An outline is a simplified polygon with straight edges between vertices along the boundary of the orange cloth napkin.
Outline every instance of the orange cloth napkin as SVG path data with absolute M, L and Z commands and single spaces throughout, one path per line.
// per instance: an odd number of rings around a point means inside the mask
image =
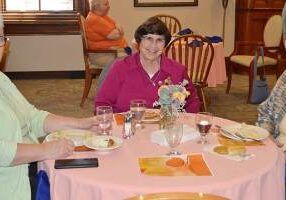
M 181 155 L 169 157 L 170 156 L 149 157 L 139 158 L 139 162 L 140 170 L 143 173 L 147 175 L 154 176 L 213 176 L 202 155 L 203 154 L 192 154 L 190 155 Z
M 74 151 L 93 151 L 93 149 L 91 149 L 85 146 L 78 146 L 76 147 L 75 147 Z
M 210 170 L 206 164 L 202 155 L 203 154 L 197 154 L 193 155 L 188 155 L 188 163 L 191 163 L 188 166 L 188 168 L 198 176 L 212 176 Z
M 119 113 L 115 114 L 114 115 L 115 120 L 117 124 L 118 125 L 123 125 L 124 123 L 124 115 L 122 114 L 117 114 Z

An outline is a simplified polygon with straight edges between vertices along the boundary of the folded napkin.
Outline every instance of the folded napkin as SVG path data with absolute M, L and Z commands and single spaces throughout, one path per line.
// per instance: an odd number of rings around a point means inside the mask
M 183 36 L 182 35 L 192 34 L 193 32 L 190 28 L 186 28 L 181 30 L 176 34 Z
M 184 124 L 183 127 L 183 134 L 181 142 L 182 143 L 187 142 L 185 141 L 193 140 L 199 137 L 200 136 L 199 132 L 198 132 L 193 128 L 189 126 Z M 151 142 L 158 144 L 162 146 L 168 146 L 168 144 L 165 138 L 164 132 L 165 130 L 161 129 L 163 130 L 158 130 L 151 133 Z
M 218 43 L 223 41 L 223 39 L 219 36 L 206 36 L 207 40 L 208 39 L 213 43 Z
M 123 125 L 124 123 L 124 114 L 116 113 L 115 115 L 114 113 L 114 118 L 116 122 L 117 125 Z
M 220 154 L 214 151 L 214 147 L 218 146 L 216 145 L 211 144 L 209 145 L 205 145 L 203 149 L 205 151 L 218 156 L 223 157 L 227 159 L 237 161 L 241 161 L 248 160 L 254 157 L 256 157 L 254 156 L 256 155 L 247 153 L 240 155 L 234 155 L 224 154 Z
M 188 46 L 193 47 L 199 47 L 203 46 L 204 43 L 201 41 L 195 39 L 191 41 L 188 45 Z

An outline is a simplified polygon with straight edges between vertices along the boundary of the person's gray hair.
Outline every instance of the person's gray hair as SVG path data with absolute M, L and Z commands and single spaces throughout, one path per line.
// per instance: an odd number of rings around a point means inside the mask
M 97 9 L 101 2 L 101 0 L 89 0 L 89 5 L 90 11 L 93 11 Z

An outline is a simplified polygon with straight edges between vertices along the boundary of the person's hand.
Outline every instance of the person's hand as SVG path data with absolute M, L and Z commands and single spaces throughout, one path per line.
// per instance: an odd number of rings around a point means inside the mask
M 99 123 L 98 122 L 97 117 L 95 116 L 93 117 L 80 119 L 80 124 L 79 128 L 82 129 L 89 130 L 95 132 L 97 132 Z
M 66 157 L 72 155 L 74 150 L 74 143 L 70 140 L 64 139 L 60 139 L 62 140 L 57 140 L 43 143 L 44 147 L 45 158 L 48 159 L 58 159 Z
M 116 23 L 115 26 L 116 28 L 120 33 L 122 37 L 124 34 L 124 32 L 122 26 L 120 24 Z

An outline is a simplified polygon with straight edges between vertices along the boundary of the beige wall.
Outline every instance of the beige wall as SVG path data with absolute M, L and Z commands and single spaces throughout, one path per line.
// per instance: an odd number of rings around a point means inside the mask
M 13 72 L 22 71 L 63 71 L 84 70 L 84 64 L 82 47 L 80 35 L 60 35 L 58 36 L 9 36 L 10 41 L 10 45 L 9 54 L 6 66 L 6 71 L 15 71 Z
M 119 23 L 123 26 L 126 36 L 129 41 L 133 38 L 134 31 L 138 25 L 151 16 L 161 13 L 173 15 L 179 19 L 181 23 L 183 28 L 189 27 L 196 33 L 207 35 L 222 35 L 222 21 L 223 11 L 221 3 L 221 0 L 198 0 L 200 5 L 192 7 L 133 7 L 133 0 L 110 0 L 111 7 L 110 14 Z M 229 6 L 227 10 L 226 27 L 226 32 L 225 51 L 227 55 L 231 52 L 233 48 L 234 28 L 235 0 L 229 0 Z
M 7 63 L 6 71 L 51 71 L 80 70 L 84 69 L 83 57 L 82 53 L 80 37 L 78 36 L 69 35 L 67 36 L 10 36 L 11 45 L 10 52 Z M 184 28 L 189 27 L 196 33 L 207 35 L 222 35 L 222 11 L 221 0 L 199 0 L 199 6 L 193 7 L 133 7 L 133 0 L 110 0 L 111 7 L 110 16 L 123 26 L 127 40 L 131 41 L 133 37 L 134 31 L 139 24 L 149 17 L 160 13 L 164 13 L 176 16 L 181 22 Z M 228 9 L 227 10 L 226 27 L 225 50 L 225 54 L 229 55 L 233 49 L 234 27 L 234 7 L 235 2 L 234 0 L 230 0 Z

